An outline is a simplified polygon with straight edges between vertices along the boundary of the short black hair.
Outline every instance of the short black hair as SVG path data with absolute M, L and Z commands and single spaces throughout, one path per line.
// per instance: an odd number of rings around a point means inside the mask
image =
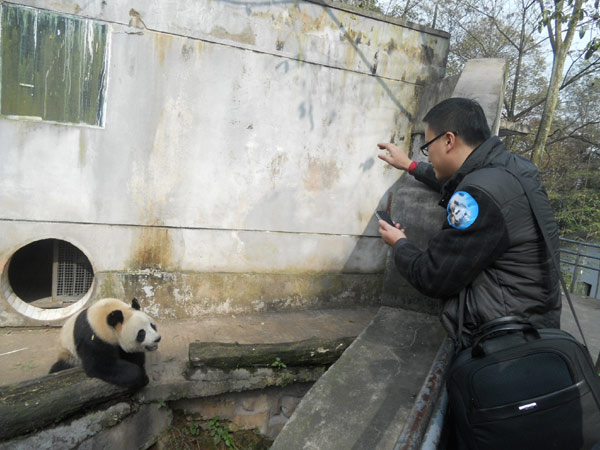
M 425 116 L 423 120 L 436 135 L 450 131 L 455 132 L 467 145 L 476 146 L 487 140 L 492 135 L 484 113 L 479 103 L 473 100 L 465 98 L 456 97 L 444 100 L 433 107 Z

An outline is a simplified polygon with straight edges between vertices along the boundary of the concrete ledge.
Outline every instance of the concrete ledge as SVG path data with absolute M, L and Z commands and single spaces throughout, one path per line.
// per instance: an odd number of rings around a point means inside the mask
M 83 411 L 106 403 L 117 398 L 122 398 L 140 404 L 171 401 L 187 398 L 209 397 L 226 393 L 248 391 L 274 386 L 284 386 L 294 383 L 312 383 L 326 371 L 324 365 L 306 368 L 273 369 L 269 368 L 249 369 L 242 368 L 230 371 L 224 371 L 217 369 L 193 369 L 184 377 L 173 378 L 169 377 L 151 384 L 135 393 L 94 378 L 88 378 L 81 368 L 70 369 L 33 380 L 1 387 L 0 392 L 0 440 L 9 439 L 72 417 Z
M 263 368 L 251 369 L 241 368 L 229 371 L 208 368 L 191 370 L 186 379 L 164 381 L 150 386 L 140 391 L 135 395 L 135 399 L 141 403 L 146 403 L 164 401 L 172 401 L 181 399 L 214 396 L 226 393 L 239 392 L 262 389 L 273 386 L 285 386 L 292 383 L 306 383 L 313 382 L 325 372 L 325 366 L 317 366 L 309 368 L 297 368 L 277 369 Z
M 420 391 L 436 355 L 445 336 L 437 317 L 415 312 L 386 307 L 382 307 L 369 325 L 339 359 L 315 384 L 304 398 L 273 444 L 272 450 L 316 449 L 320 450 L 339 449 L 393 449 L 414 406 L 415 399 Z
M 83 450 L 106 449 L 146 449 L 158 440 L 159 436 L 172 422 L 172 411 L 168 408 L 159 408 L 155 405 L 138 405 L 125 401 L 112 405 L 105 409 L 88 413 L 71 421 L 65 421 L 52 428 L 47 428 L 26 436 L 20 437 L 7 442 L 0 442 L 0 450 L 17 450 L 74 449 Z

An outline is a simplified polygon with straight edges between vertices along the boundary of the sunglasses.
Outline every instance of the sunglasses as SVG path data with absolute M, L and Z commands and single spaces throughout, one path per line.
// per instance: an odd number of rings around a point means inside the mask
M 435 141 L 443 136 L 448 132 L 446 131 L 438 135 L 420 147 L 420 150 L 424 156 L 428 156 L 429 152 L 429 151 L 428 147 Z M 452 132 L 455 136 L 459 136 L 457 132 L 452 131 Z

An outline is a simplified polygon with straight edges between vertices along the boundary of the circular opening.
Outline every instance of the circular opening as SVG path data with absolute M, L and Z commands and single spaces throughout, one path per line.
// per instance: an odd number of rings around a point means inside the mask
M 46 239 L 33 242 L 22 247 L 13 254 L 8 263 L 2 278 L 2 284 L 9 303 L 20 313 L 28 317 L 40 320 L 56 320 L 67 316 L 82 306 L 89 297 L 94 278 L 94 272 L 90 261 L 81 250 L 67 241 L 56 239 Z

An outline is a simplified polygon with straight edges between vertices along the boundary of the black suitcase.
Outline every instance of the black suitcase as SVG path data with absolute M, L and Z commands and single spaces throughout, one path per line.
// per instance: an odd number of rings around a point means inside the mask
M 459 448 L 490 450 L 545 450 L 552 449 L 563 450 L 600 448 L 600 380 L 587 349 L 569 334 L 559 329 L 536 329 L 525 323 L 506 323 L 483 330 L 480 340 L 458 354 L 448 374 L 447 383 L 451 412 L 459 439 Z

